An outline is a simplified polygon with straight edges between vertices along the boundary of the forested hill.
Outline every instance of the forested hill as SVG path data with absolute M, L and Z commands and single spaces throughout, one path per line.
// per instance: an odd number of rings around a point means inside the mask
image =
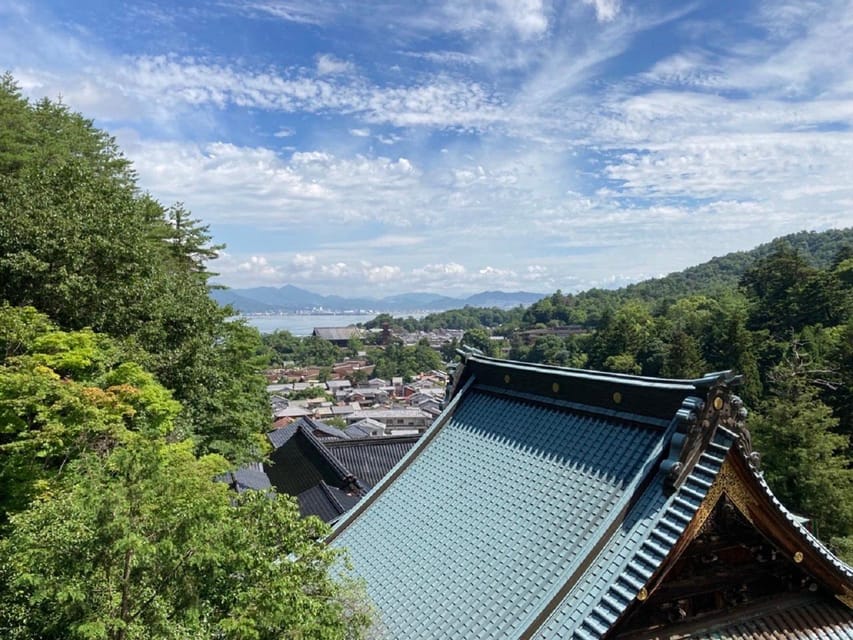
M 804 231 L 780 237 L 747 251 L 734 252 L 666 276 L 647 280 L 614 290 L 592 289 L 573 295 L 563 295 L 560 291 L 530 306 L 521 319 L 523 325 L 558 323 L 597 326 L 604 310 L 612 310 L 629 301 L 634 300 L 653 305 L 666 303 L 691 295 L 711 295 L 737 287 L 744 274 L 759 261 L 783 246 L 789 247 L 798 253 L 809 266 L 820 269 L 828 268 L 844 246 L 853 246 L 853 228 L 815 232 Z
M 827 268 L 843 246 L 853 244 L 853 227 L 846 229 L 833 229 L 821 232 L 804 231 L 777 238 L 748 251 L 733 252 L 706 262 L 663 277 L 640 282 L 617 290 L 626 298 L 639 298 L 647 300 L 657 300 L 664 297 L 681 297 L 698 293 L 704 293 L 717 288 L 736 286 L 743 275 L 756 261 L 769 255 L 780 245 L 787 244 L 799 253 L 810 266 L 818 268 Z

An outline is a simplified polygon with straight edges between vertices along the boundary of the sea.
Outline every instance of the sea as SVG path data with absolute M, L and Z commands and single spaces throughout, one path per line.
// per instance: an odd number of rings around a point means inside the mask
M 296 336 L 306 336 L 311 335 L 315 327 L 340 327 L 371 321 L 377 314 L 258 314 L 244 316 L 245 320 L 264 334 L 272 333 L 278 330 L 285 330 Z

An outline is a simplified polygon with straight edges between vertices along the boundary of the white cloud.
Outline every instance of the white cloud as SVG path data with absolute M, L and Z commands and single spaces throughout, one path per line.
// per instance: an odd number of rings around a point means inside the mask
M 300 24 L 343 25 L 381 40 L 398 58 L 377 60 L 359 47 L 336 42 L 336 56 L 318 53 L 294 66 L 259 65 L 210 53 L 202 57 L 178 54 L 116 56 L 91 44 L 97 40 L 1 7 L 0 50 L 29 95 L 63 95 L 66 102 L 113 130 L 139 172 L 141 187 L 166 202 L 180 200 L 205 221 L 222 226 L 241 224 L 241 241 L 265 243 L 267 233 L 294 240 L 273 250 L 267 244 L 241 256 L 227 256 L 215 267 L 234 282 L 282 280 L 320 287 L 325 281 L 363 293 L 424 287 L 454 291 L 518 287 L 571 289 L 663 273 L 798 229 L 848 225 L 853 192 L 846 170 L 853 162 L 853 6 L 848 2 L 762 2 L 737 9 L 756 37 L 744 37 L 735 23 L 716 26 L 693 14 L 679 24 L 677 49 L 662 41 L 660 58 L 632 57 L 637 35 L 689 15 L 694 5 L 684 4 L 667 15 L 609 0 L 563 3 L 544 0 L 475 0 L 471 2 L 395 3 L 382 21 L 364 4 L 321 0 L 252 0 L 234 10 Z M 231 132 L 233 113 L 254 121 L 298 123 L 299 135 L 289 127 Z M 620 77 L 618 57 L 634 59 L 635 75 Z M 288 155 L 271 136 L 299 144 Z M 3 43 L 34 42 L 40 46 L 3 48 Z
M 269 263 L 265 256 L 256 256 L 252 255 L 245 261 L 237 264 L 236 270 L 241 273 L 241 277 L 248 277 L 249 281 L 277 281 L 281 278 L 281 274 L 277 268 Z
M 341 60 L 330 54 L 323 54 L 316 57 L 317 74 L 321 76 L 351 73 L 355 70 L 355 66 L 350 61 Z
M 620 0 L 583 0 L 584 4 L 590 5 L 594 7 L 597 18 L 599 22 L 608 22 L 614 20 L 620 11 L 621 5 Z

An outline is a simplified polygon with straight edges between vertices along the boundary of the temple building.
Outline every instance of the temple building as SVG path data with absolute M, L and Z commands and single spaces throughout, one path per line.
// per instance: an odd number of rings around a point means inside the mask
M 412 640 L 423 638 L 536 639 L 661 638 L 849 638 L 853 640 L 853 569 L 839 560 L 807 530 L 807 523 L 780 504 L 762 478 L 759 456 L 752 449 L 734 376 L 724 371 L 695 380 L 668 380 L 516 363 L 468 353 L 454 373 L 444 411 L 421 439 L 334 527 L 329 544 L 347 548 L 356 575 L 364 579 L 375 610 L 378 637 Z

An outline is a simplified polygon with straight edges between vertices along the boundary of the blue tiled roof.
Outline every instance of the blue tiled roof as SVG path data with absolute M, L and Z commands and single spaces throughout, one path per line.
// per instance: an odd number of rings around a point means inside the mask
M 645 600 L 646 587 L 673 553 L 727 459 L 748 464 L 738 399 L 727 394 L 732 377 L 725 372 L 700 379 L 670 381 L 528 365 L 469 355 L 454 377 L 450 404 L 425 435 L 358 505 L 341 518 L 330 537 L 331 544 L 347 548 L 357 575 L 363 578 L 378 613 L 378 627 L 387 638 L 519 638 L 592 640 L 607 637 L 634 603 Z M 777 502 L 759 475 L 747 475 L 759 484 L 773 505 L 847 585 L 853 571 L 830 554 Z
M 363 577 L 390 637 L 415 639 L 428 637 L 517 638 L 587 558 L 588 546 L 603 538 L 614 517 L 636 488 L 637 481 L 657 463 L 664 431 L 660 424 L 569 408 L 564 404 L 531 399 L 474 387 L 459 403 L 446 425 L 411 459 L 404 472 L 375 497 L 375 502 L 340 532 L 334 543 L 348 548 L 358 574 Z M 375 545 L 380 531 L 385 544 Z
M 678 491 L 668 496 L 663 490 L 663 472 L 648 485 L 629 515 L 610 539 L 592 567 L 576 583 L 542 625 L 534 637 L 541 639 L 555 639 L 578 638 L 587 640 L 600 638 L 626 609 L 669 552 L 692 518 L 719 470 L 736 436 L 730 432 L 721 428 L 693 471 Z

